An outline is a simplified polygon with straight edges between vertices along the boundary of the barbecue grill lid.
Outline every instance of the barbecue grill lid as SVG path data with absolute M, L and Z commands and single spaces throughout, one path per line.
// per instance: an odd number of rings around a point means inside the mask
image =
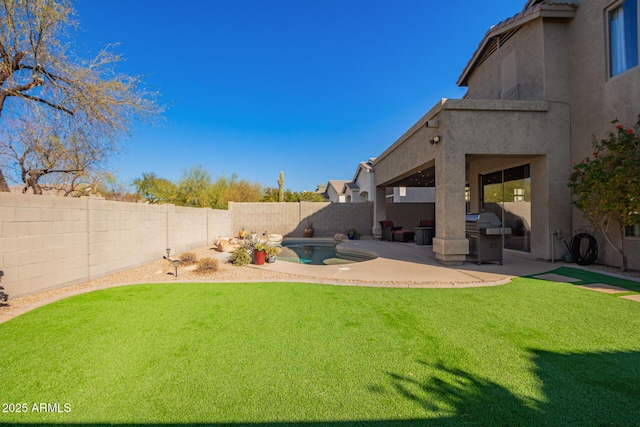
M 486 226 L 501 227 L 501 222 L 495 214 L 491 212 L 484 212 L 482 213 L 472 213 L 466 214 L 466 222 L 475 222 L 482 223 Z

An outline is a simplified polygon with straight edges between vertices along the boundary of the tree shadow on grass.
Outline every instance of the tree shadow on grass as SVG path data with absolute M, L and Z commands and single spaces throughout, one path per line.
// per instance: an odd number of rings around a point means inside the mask
M 539 411 L 535 406 L 535 402 L 525 402 L 502 386 L 465 371 L 440 364 L 432 365 L 426 362 L 420 361 L 428 375 L 423 377 L 419 375 L 403 375 L 387 372 L 391 387 L 394 392 L 422 407 L 429 418 L 424 420 L 423 426 L 427 421 L 433 425 L 443 426 L 474 425 L 509 425 L 534 423 Z
M 564 354 L 532 349 L 531 354 L 534 366 L 533 374 L 539 379 L 541 399 L 524 398 L 495 382 L 457 368 L 419 361 L 421 369 L 418 373 L 405 374 L 387 372 L 387 382 L 370 386 L 371 393 L 393 398 L 399 397 L 422 408 L 425 414 L 424 418 L 400 420 L 391 419 L 347 421 L 304 422 L 207 423 L 193 424 L 160 424 L 164 426 L 251 426 L 278 427 L 299 426 L 320 427 L 337 426 L 342 427 L 353 426 L 376 427 L 488 425 L 603 425 L 626 426 L 640 425 L 640 352 L 613 352 Z M 96 427 L 107 426 L 150 426 L 158 424 L 75 424 L 64 425 Z M 7 423 L 0 422 L 0 426 L 10 425 L 23 426 L 54 426 L 63 424 Z
M 433 365 L 420 361 L 430 376 L 421 378 L 393 373 L 387 373 L 394 392 L 422 407 L 427 413 L 443 415 L 432 420 L 434 425 L 614 425 L 624 426 L 640 425 L 640 352 L 616 352 L 564 354 L 538 350 L 534 350 L 531 357 L 535 365 L 534 373 L 540 382 L 542 398 L 538 400 L 523 398 L 497 383 L 462 370 L 437 364 Z

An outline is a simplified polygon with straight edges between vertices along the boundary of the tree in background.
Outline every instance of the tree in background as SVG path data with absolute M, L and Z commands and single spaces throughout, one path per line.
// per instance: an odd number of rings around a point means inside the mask
M 233 175 L 230 181 L 227 196 L 227 201 L 238 202 L 259 202 L 262 196 L 262 186 L 258 183 L 253 183 L 245 179 L 238 179 L 236 175 Z M 226 210 L 226 202 L 224 207 Z
M 157 176 L 153 173 L 146 173 L 140 178 L 133 181 L 136 192 L 150 203 L 171 203 L 179 206 L 202 207 L 208 207 L 216 209 L 228 209 L 228 202 L 255 202 L 260 201 L 262 194 L 261 184 L 252 183 L 244 179 L 239 179 L 235 173 L 229 177 L 223 174 L 213 182 L 210 174 L 203 167 L 199 166 L 184 170 L 181 178 L 175 183 Z
M 182 176 L 176 185 L 176 194 L 173 203 L 180 206 L 199 207 L 211 207 L 214 196 L 212 192 L 212 181 L 210 173 L 206 171 L 202 166 L 192 167 L 183 171 Z
M 108 49 L 101 50 L 93 59 L 82 59 L 73 52 L 70 33 L 77 25 L 73 18 L 74 12 L 71 0 L 0 0 L 0 113 L 2 130 L 24 129 L 17 120 L 39 127 L 42 135 L 49 134 L 44 144 L 53 144 L 54 152 L 39 156 L 59 157 L 64 147 L 77 151 L 78 145 L 99 146 L 102 154 L 114 154 L 118 139 L 128 134 L 134 122 L 154 118 L 163 110 L 155 102 L 156 94 L 142 89 L 140 77 L 115 73 L 114 67 L 123 59 Z M 27 136 L 18 144 L 18 134 L 11 143 L 14 151 L 12 159 L 31 156 L 38 150 L 30 148 L 33 141 Z M 25 185 L 37 192 L 43 168 L 35 167 L 27 170 Z M 0 191 L 9 191 L 4 174 L 0 168 Z M 74 142 L 54 142 L 54 139 L 76 138 Z M 0 164 L 12 163 L 5 156 Z M 83 155 L 92 155 L 92 150 L 84 150 Z M 6 139 L 2 145 L 6 148 L 9 143 Z M 11 150 L 1 150 L 4 156 Z M 17 150 L 20 144 L 25 151 Z M 6 131 L 0 137 L 6 138 Z
M 170 181 L 166 179 L 158 177 L 155 173 L 151 172 L 152 173 L 143 173 L 142 177 L 134 180 L 132 184 L 135 188 L 138 195 L 143 198 L 149 203 L 154 204 L 173 203 L 177 191 L 175 185 Z
M 95 183 L 95 189 L 93 193 L 101 196 L 108 200 L 130 202 L 134 203 L 140 201 L 141 197 L 136 193 L 131 193 L 129 186 L 117 180 L 115 176 L 108 172 L 103 172 L 99 174 Z
M 0 128 L 0 154 L 12 162 L 24 186 L 23 193 L 30 191 L 39 195 L 46 191 L 53 191 L 64 196 L 76 196 L 87 195 L 91 193 L 108 158 L 113 154 L 115 146 L 98 138 L 90 138 L 85 135 L 83 128 L 71 129 L 58 123 L 49 124 L 30 120 L 17 119 L 12 121 L 12 126 Z
M 252 183 L 245 179 L 238 179 L 237 174 L 233 174 L 228 179 L 224 173 L 212 184 L 213 192 L 212 203 L 208 206 L 215 209 L 228 209 L 228 202 L 257 202 L 261 200 L 262 196 L 262 186 L 258 183 Z
M 307 191 L 303 191 L 301 192 L 293 192 L 287 197 L 288 201 L 297 202 L 302 202 L 300 201 L 309 202 L 325 202 L 324 198 L 321 194 L 313 192 Z
M 634 128 L 626 128 L 615 120 L 616 130 L 608 132 L 608 137 L 599 141 L 593 140 L 593 158 L 586 158 L 581 163 L 574 165 L 569 181 L 569 186 L 572 190 L 575 198 L 574 203 L 595 228 L 599 230 L 610 246 L 614 248 L 621 257 L 623 271 L 628 265 L 624 247 L 625 228 L 640 223 L 640 134 L 640 117 Z M 613 227 L 618 238 L 614 241 L 608 234 L 609 227 Z
M 298 192 L 293 192 L 288 189 L 284 191 L 284 202 L 298 202 L 302 201 L 309 202 L 324 202 L 325 200 L 321 194 L 313 192 L 306 191 Z M 259 201 L 266 202 L 275 202 L 279 201 L 279 189 L 272 187 L 268 187 L 263 189 L 263 198 Z
M 272 187 L 265 187 L 262 191 L 262 196 L 260 201 L 263 202 L 278 202 L 279 200 L 279 192 L 278 188 Z M 285 200 L 286 202 L 286 197 Z

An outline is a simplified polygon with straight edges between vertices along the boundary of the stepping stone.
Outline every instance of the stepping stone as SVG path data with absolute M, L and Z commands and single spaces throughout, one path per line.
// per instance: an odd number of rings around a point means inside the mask
M 637 295 L 628 295 L 620 297 L 621 298 L 622 298 L 638 302 L 640 302 L 640 294 L 635 294 Z
M 605 293 L 612 294 L 623 292 L 628 292 L 629 290 L 627 289 L 611 285 L 600 283 L 595 283 L 591 284 L 581 285 L 577 286 L 577 287 L 596 291 Z
M 552 273 L 547 273 L 549 274 L 545 274 L 534 276 L 533 275 L 534 278 L 543 280 L 568 283 L 579 282 L 582 280 L 578 279 L 561 275 Z

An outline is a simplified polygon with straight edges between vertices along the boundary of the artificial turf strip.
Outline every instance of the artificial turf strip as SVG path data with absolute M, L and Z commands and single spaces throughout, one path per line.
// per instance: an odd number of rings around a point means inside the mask
M 560 267 L 544 274 L 555 274 L 581 280 L 578 282 L 573 282 L 572 285 L 582 285 L 587 284 L 602 283 L 623 288 L 633 292 L 634 293 L 640 292 L 640 281 L 629 280 L 609 275 L 606 275 L 587 270 L 568 267 Z
M 517 279 L 505 286 L 469 289 L 392 289 L 344 287 L 293 283 L 213 284 L 163 284 L 120 287 L 81 295 L 51 304 L 0 325 L 0 357 L 3 375 L 0 385 L 0 404 L 27 404 L 27 413 L 0 412 L 0 423 L 259 423 L 302 422 L 382 425 L 400 420 L 413 420 L 413 424 L 476 425 L 640 425 L 640 304 L 563 284 L 531 279 Z M 63 412 L 33 412 L 34 404 L 47 403 Z

